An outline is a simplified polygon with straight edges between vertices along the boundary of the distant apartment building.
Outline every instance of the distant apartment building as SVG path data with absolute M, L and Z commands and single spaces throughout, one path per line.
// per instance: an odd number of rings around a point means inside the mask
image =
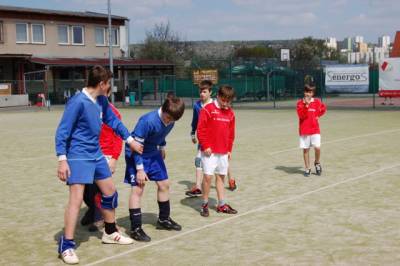
M 325 40 L 325 45 L 329 48 L 333 50 L 337 50 L 338 48 L 338 44 L 336 38 L 332 37 L 330 37 Z
M 157 73 L 173 74 L 174 70 L 173 64 L 161 61 L 147 60 L 134 60 L 129 57 L 129 18 L 113 15 L 112 22 L 111 39 L 108 38 L 108 18 L 107 14 L 91 12 L 83 12 L 63 11 L 5 6 L 0 6 L 0 83 L 10 83 L 14 94 L 45 92 L 56 102 L 60 102 L 64 95 L 66 90 L 73 90 L 84 87 L 88 69 L 97 64 L 109 66 L 109 42 L 111 42 L 114 61 L 114 73 L 119 93 L 124 93 L 129 84 L 128 75 L 134 73 L 140 76 L 146 73 L 150 75 Z
M 390 47 L 391 42 L 390 41 L 390 36 L 386 35 L 379 37 L 378 42 L 378 46 L 383 48 L 385 49 L 389 49 Z

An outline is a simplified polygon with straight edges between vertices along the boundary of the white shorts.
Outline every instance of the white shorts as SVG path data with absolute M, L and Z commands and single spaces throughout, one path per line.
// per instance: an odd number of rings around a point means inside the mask
M 311 135 L 304 135 L 300 136 L 300 148 L 303 149 L 308 149 L 312 147 L 317 147 L 318 149 L 321 145 L 321 138 L 320 134 L 315 134 Z
M 201 159 L 202 161 L 203 173 L 207 175 L 212 175 L 216 174 L 223 175 L 227 175 L 228 171 L 229 162 L 227 154 L 212 154 L 212 155 L 208 157 L 203 153 L 202 154 Z

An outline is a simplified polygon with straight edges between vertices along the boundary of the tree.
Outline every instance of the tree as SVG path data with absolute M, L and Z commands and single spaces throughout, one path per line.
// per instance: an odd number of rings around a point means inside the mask
M 244 59 L 253 58 L 259 59 L 262 58 L 272 58 L 277 56 L 272 48 L 258 45 L 259 46 L 251 47 L 244 47 L 238 48 L 235 52 L 235 57 L 238 58 L 246 58 Z
M 295 46 L 292 53 L 292 59 L 294 67 L 314 67 L 319 65 L 321 60 L 339 60 L 340 56 L 339 52 L 333 49 L 329 48 L 325 45 L 325 41 L 320 39 L 314 39 L 310 36 L 299 41 Z

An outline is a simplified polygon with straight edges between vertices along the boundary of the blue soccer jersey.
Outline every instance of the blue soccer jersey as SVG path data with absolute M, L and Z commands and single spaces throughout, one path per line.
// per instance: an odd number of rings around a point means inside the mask
M 92 98 L 84 88 L 82 93 L 77 94 L 68 101 L 62 118 L 57 129 L 55 140 L 57 156 L 65 156 L 70 160 L 97 160 L 103 156 L 99 143 L 99 137 L 103 121 L 110 127 L 122 138 L 126 141 L 130 136 L 129 132 L 119 119 L 115 115 L 109 105 L 108 99 L 104 96 L 98 96 L 96 100 Z
M 161 157 L 160 150 L 165 147 L 166 143 L 165 139 L 174 126 L 174 122 L 167 125 L 161 120 L 161 109 L 159 109 L 146 114 L 141 117 L 130 135 L 136 140 L 144 145 L 143 155 L 131 151 L 127 145 L 125 151 L 126 168 L 125 175 L 125 183 L 129 183 L 133 186 L 137 186 L 136 177 L 137 169 L 143 169 L 151 181 L 160 181 L 168 179 L 167 169 L 166 169 L 163 158 Z
M 199 117 L 200 111 L 204 106 L 208 104 L 213 102 L 213 100 L 211 98 L 207 103 L 203 104 L 202 104 L 201 100 L 199 100 L 194 104 L 193 109 L 193 115 L 191 125 L 192 130 L 191 131 L 191 135 L 195 135 L 196 134 Z

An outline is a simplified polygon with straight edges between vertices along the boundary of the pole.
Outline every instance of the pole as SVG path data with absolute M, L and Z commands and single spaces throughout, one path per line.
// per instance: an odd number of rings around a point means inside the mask
M 110 0 L 107 1 L 108 7 L 108 33 L 109 51 L 109 65 L 111 73 L 113 73 L 113 59 L 112 40 L 112 29 L 111 10 L 111 5 Z M 113 105 L 115 103 L 114 92 L 114 79 L 112 76 L 111 81 L 111 101 Z

